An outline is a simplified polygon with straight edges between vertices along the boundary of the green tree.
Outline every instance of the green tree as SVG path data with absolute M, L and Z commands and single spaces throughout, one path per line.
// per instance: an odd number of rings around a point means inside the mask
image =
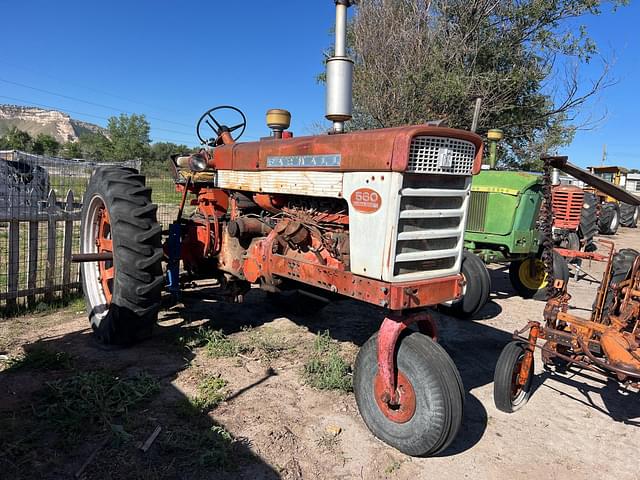
M 146 160 L 149 156 L 149 138 L 150 126 L 144 115 L 132 114 L 133 115 L 120 114 L 120 117 L 109 117 L 107 128 L 112 147 L 111 155 L 113 160 L 118 161 L 137 159 Z
M 3 137 L 2 145 L 4 149 L 16 150 L 20 150 L 30 152 L 31 150 L 33 140 L 31 136 L 27 132 L 20 130 L 16 127 L 13 127 L 7 131 Z
M 113 146 L 109 139 L 107 139 L 104 135 L 97 133 L 84 133 L 80 135 L 78 142 L 79 149 L 81 153 L 81 158 L 96 161 L 101 161 L 110 160 L 113 156 Z
M 149 162 L 158 163 L 164 163 L 169 159 L 171 155 L 183 153 L 189 153 L 193 150 L 184 144 L 177 144 L 170 142 L 158 142 L 152 144 L 150 148 Z
M 444 120 L 449 126 L 467 129 L 471 127 L 475 97 L 483 98 L 478 130 L 482 134 L 491 128 L 501 128 L 505 133 L 503 161 L 538 168 L 537 157 L 541 150 L 550 152 L 570 142 L 576 129 L 590 120 L 579 115 L 586 102 L 609 83 L 606 61 L 601 75 L 590 83 L 580 81 L 577 68 L 599 54 L 585 27 L 577 26 L 581 18 L 599 14 L 606 3 L 614 8 L 629 3 L 625 0 L 516 0 L 500 2 L 493 0 L 361 0 L 349 29 L 349 43 L 356 66 L 354 76 L 354 118 L 349 127 L 356 129 L 377 128 L 421 123 L 430 120 Z
M 77 158 L 82 158 L 83 153 L 79 142 L 68 142 L 63 144 L 61 148 L 60 155 L 64 158 L 68 159 Z
M 60 149 L 61 145 L 54 137 L 48 134 L 40 133 L 33 140 L 31 148 L 31 153 L 41 154 L 42 155 L 57 156 Z

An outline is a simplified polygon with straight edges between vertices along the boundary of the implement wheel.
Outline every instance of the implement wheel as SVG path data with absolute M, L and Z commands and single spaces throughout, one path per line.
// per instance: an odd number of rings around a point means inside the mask
M 533 298 L 537 300 L 546 300 L 547 292 L 547 288 L 549 281 L 542 259 L 538 257 L 531 257 L 527 259 L 511 262 L 509 266 L 509 277 L 512 284 L 517 293 L 524 298 Z M 561 256 L 554 252 L 553 255 L 553 266 L 554 278 L 551 280 L 561 279 L 566 283 L 569 279 L 569 268 L 566 260 Z
M 527 345 L 518 341 L 513 341 L 504 348 L 497 362 L 494 377 L 494 402 L 497 408 L 502 411 L 508 413 L 512 413 L 519 409 L 527 403 L 531 393 L 531 387 L 534 369 L 534 360 L 531 356 L 531 363 L 525 378 L 520 378 L 521 372 L 521 367 L 526 355 L 532 353 L 527 350 Z
M 81 269 L 83 286 L 90 323 L 99 341 L 108 344 L 128 344 L 150 336 L 157 317 L 163 280 L 161 264 L 161 229 L 156 220 L 156 206 L 151 203 L 151 190 L 145 186 L 144 178 L 133 169 L 120 167 L 100 167 L 92 176 L 84 197 L 81 220 L 81 253 L 112 253 L 112 260 L 83 263 Z
M 374 435 L 405 454 L 419 456 L 435 454 L 447 448 L 455 437 L 460 427 L 463 413 L 464 392 L 461 378 L 455 365 L 444 349 L 430 338 L 418 332 L 410 331 L 400 337 L 396 352 L 397 377 L 396 384 L 400 405 L 389 405 L 380 398 L 383 390 L 377 364 L 377 334 L 371 337 L 361 348 L 356 360 L 354 374 L 354 391 L 360 413 L 365 423 Z

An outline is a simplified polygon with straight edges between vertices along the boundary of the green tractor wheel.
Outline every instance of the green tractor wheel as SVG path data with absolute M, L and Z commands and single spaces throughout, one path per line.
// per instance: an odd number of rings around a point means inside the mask
M 511 283 L 519 295 L 525 298 L 533 298 L 537 300 L 546 300 L 547 287 L 549 283 L 548 275 L 546 274 L 543 261 L 540 257 L 532 257 L 512 262 L 509 266 L 509 275 Z M 561 256 L 554 252 L 553 255 L 553 281 L 557 279 L 561 279 L 566 283 L 569 278 L 569 269 L 566 260 Z

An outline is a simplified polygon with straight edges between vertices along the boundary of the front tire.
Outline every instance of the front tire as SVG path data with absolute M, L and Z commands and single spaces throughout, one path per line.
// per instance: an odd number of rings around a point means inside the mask
M 398 389 L 401 394 L 401 406 L 396 411 L 376 397 L 377 357 L 377 333 L 361 347 L 356 360 L 354 374 L 354 392 L 360 413 L 366 425 L 376 437 L 407 455 L 417 456 L 432 455 L 442 451 L 448 447 L 458 433 L 461 424 L 463 412 L 464 392 L 461 378 L 455 365 L 444 349 L 430 338 L 418 332 L 411 331 L 400 337 L 397 349 L 396 362 L 398 375 Z M 406 404 L 414 407 L 410 415 L 401 410 Z
M 497 362 L 494 377 L 494 402 L 497 408 L 502 411 L 508 413 L 513 413 L 525 405 L 530 397 L 532 380 L 534 369 L 534 359 L 531 357 L 531 365 L 522 386 L 518 384 L 522 361 L 527 353 L 527 345 L 518 341 L 513 341 L 506 345 L 501 354 Z
M 465 281 L 465 289 L 462 297 L 449 306 L 445 305 L 442 306 L 445 313 L 460 319 L 469 319 L 474 317 L 486 304 L 489 299 L 491 287 L 491 283 L 490 276 L 485 264 L 477 255 L 465 250 L 463 256 L 461 267 L 461 272 Z
M 105 344 L 129 344 L 150 336 L 159 311 L 161 290 L 163 282 L 162 269 L 161 229 L 156 220 L 156 206 L 151 203 L 151 190 L 145 186 L 144 177 L 133 169 L 121 167 L 100 167 L 93 173 L 84 197 L 81 218 L 81 253 L 112 253 L 113 260 L 82 263 L 82 281 L 90 323 L 98 339 Z

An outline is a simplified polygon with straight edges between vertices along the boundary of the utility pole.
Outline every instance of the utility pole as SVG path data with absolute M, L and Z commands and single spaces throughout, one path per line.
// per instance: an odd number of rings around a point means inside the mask
M 607 155 L 607 151 L 606 144 L 603 144 L 603 149 L 601 162 L 601 166 L 604 166 L 606 162 Z

